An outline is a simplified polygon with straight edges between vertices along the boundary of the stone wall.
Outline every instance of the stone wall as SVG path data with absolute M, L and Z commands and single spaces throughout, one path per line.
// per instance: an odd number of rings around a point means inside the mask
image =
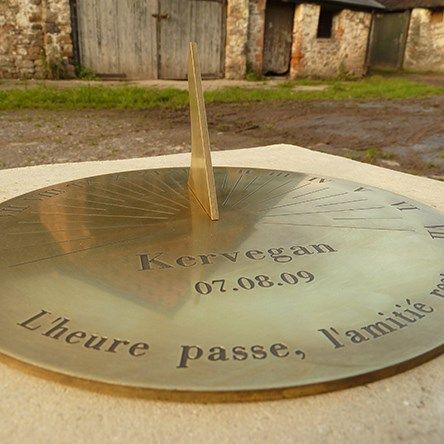
M 58 77 L 72 77 L 74 69 L 70 62 L 72 55 L 71 28 L 70 19 L 69 0 L 0 0 L 0 78 L 35 78 Z
M 418 9 L 412 9 L 408 35 L 406 44 L 403 68 L 408 70 L 424 72 L 430 71 L 437 72 L 444 72 L 444 21 L 432 21 L 432 11 L 427 9 Z
M 294 23 L 292 53 L 290 72 L 290 77 L 334 77 L 339 76 L 360 77 L 364 75 L 366 71 L 365 63 L 368 38 L 370 29 L 371 17 L 370 13 L 345 9 L 335 14 L 333 21 L 332 34 L 331 38 L 317 38 L 317 30 L 320 10 L 320 6 L 315 4 L 301 4 L 296 7 Z
M 225 65 L 225 77 L 229 79 L 240 79 L 244 77 L 246 72 L 246 61 L 248 29 L 249 9 L 249 0 L 227 0 L 227 7 L 226 40 Z

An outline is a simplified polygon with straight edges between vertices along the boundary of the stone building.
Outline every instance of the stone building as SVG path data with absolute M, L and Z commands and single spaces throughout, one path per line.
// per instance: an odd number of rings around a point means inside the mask
M 350 0 L 322 2 L 303 2 L 290 1 L 286 2 L 270 0 L 251 0 L 250 5 L 250 22 L 248 39 L 247 66 L 257 74 L 281 74 L 288 73 L 291 78 L 311 76 L 318 77 L 335 77 L 340 75 L 359 77 L 366 73 L 366 52 L 373 10 L 382 6 L 374 0 Z M 284 23 L 283 15 L 291 19 Z M 284 36 L 281 32 L 285 26 Z M 281 54 L 285 48 L 286 54 Z
M 397 67 L 417 72 L 444 72 L 444 0 L 377 0 L 386 7 L 380 17 L 375 17 L 374 26 L 380 21 L 382 30 L 391 28 L 395 33 L 390 41 L 377 51 L 383 55 L 382 65 Z M 397 30 L 401 22 L 405 23 L 403 32 Z M 398 51 L 398 58 L 392 54 L 393 50 Z M 387 41 L 387 35 L 380 37 Z
M 72 63 L 73 49 L 71 31 L 71 20 L 69 0 L 0 0 L 0 78 L 34 78 L 57 77 L 61 75 L 74 76 L 74 69 Z
M 333 77 L 340 76 L 359 77 L 365 74 L 369 60 L 369 44 L 376 34 L 371 23 L 382 7 L 376 0 L 333 0 L 327 1 L 269 0 L 0 0 L 0 78 L 46 78 L 73 77 L 75 65 L 81 65 L 104 77 L 135 79 L 142 78 L 182 79 L 186 77 L 187 42 L 194 39 L 199 45 L 203 77 L 241 79 L 248 71 L 257 75 L 282 75 L 292 77 Z M 403 66 L 416 70 L 420 67 L 443 66 L 442 25 L 435 10 L 414 9 L 409 14 L 410 24 Z M 380 0 L 390 9 L 415 0 Z M 435 4 L 444 0 L 424 0 Z

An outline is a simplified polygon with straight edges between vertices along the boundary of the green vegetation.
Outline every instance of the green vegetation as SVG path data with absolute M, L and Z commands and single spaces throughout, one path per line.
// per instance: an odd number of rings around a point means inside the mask
M 358 160 L 362 160 L 367 163 L 376 163 L 376 161 L 380 159 L 389 160 L 393 160 L 397 157 L 394 153 L 386 152 L 377 147 L 370 147 L 363 152 L 363 156 L 359 156 Z
M 90 69 L 82 65 L 78 64 L 76 65 L 75 66 L 75 73 L 77 78 L 83 80 L 96 80 L 96 76 L 94 72 Z
M 236 103 L 266 101 L 326 100 L 371 99 L 397 99 L 414 98 L 440 94 L 444 94 L 444 87 L 439 87 L 401 78 L 384 78 L 380 76 L 376 76 L 357 81 L 341 81 L 299 80 L 283 82 L 275 86 L 265 84 L 260 88 L 227 87 L 206 92 L 205 96 L 207 103 Z M 187 106 L 188 102 L 188 93 L 182 90 L 174 89 L 146 88 L 131 86 L 103 86 L 99 85 L 73 86 L 66 88 L 45 85 L 0 89 L 0 109 L 31 109 L 35 108 L 44 109 L 135 109 L 158 108 L 177 108 Z M 304 85 L 326 85 L 325 89 L 312 91 L 300 90 L 296 87 Z

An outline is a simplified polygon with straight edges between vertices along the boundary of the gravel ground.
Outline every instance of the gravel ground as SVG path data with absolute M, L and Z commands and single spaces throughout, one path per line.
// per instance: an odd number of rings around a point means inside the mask
M 444 180 L 444 121 L 443 117 L 444 95 L 429 98 L 411 100 L 376 101 L 270 102 L 243 104 L 211 104 L 207 106 L 208 119 L 213 150 L 236 149 L 278 143 L 288 143 L 380 165 L 385 167 Z M 175 110 L 134 110 L 60 111 L 26 110 L 0 112 L 0 168 L 10 168 L 30 165 L 91 160 L 117 159 L 160 155 L 189 151 L 190 147 L 189 120 L 188 109 Z

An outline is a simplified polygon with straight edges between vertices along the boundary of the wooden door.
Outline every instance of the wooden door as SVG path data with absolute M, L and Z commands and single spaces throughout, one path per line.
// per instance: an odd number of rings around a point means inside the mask
M 410 15 L 408 11 L 400 12 L 378 13 L 374 16 L 371 33 L 368 60 L 369 66 L 375 68 L 379 67 L 392 68 L 401 68 L 404 54 L 406 40 Z
M 195 40 L 198 44 L 203 78 L 223 77 L 223 71 L 225 36 L 225 0 L 76 0 L 77 6 L 78 52 L 81 65 L 91 69 L 98 74 L 125 77 L 135 79 L 187 79 L 187 65 L 188 43 Z
M 295 4 L 274 0 L 268 0 L 266 5 L 265 20 L 264 46 L 263 69 L 263 74 L 277 74 L 281 75 L 288 72 L 290 64 L 293 27 Z
M 194 40 L 198 45 L 202 76 L 208 78 L 223 77 L 223 68 L 225 37 L 225 0 L 160 0 L 160 18 L 159 23 L 160 27 L 159 58 L 159 77 L 165 79 L 187 79 L 187 65 L 188 43 Z
M 123 75 L 129 78 L 157 78 L 157 19 L 152 15 L 158 13 L 158 0 L 77 0 L 77 18 L 79 53 L 80 62 L 83 66 L 92 69 L 95 73 L 109 75 Z

